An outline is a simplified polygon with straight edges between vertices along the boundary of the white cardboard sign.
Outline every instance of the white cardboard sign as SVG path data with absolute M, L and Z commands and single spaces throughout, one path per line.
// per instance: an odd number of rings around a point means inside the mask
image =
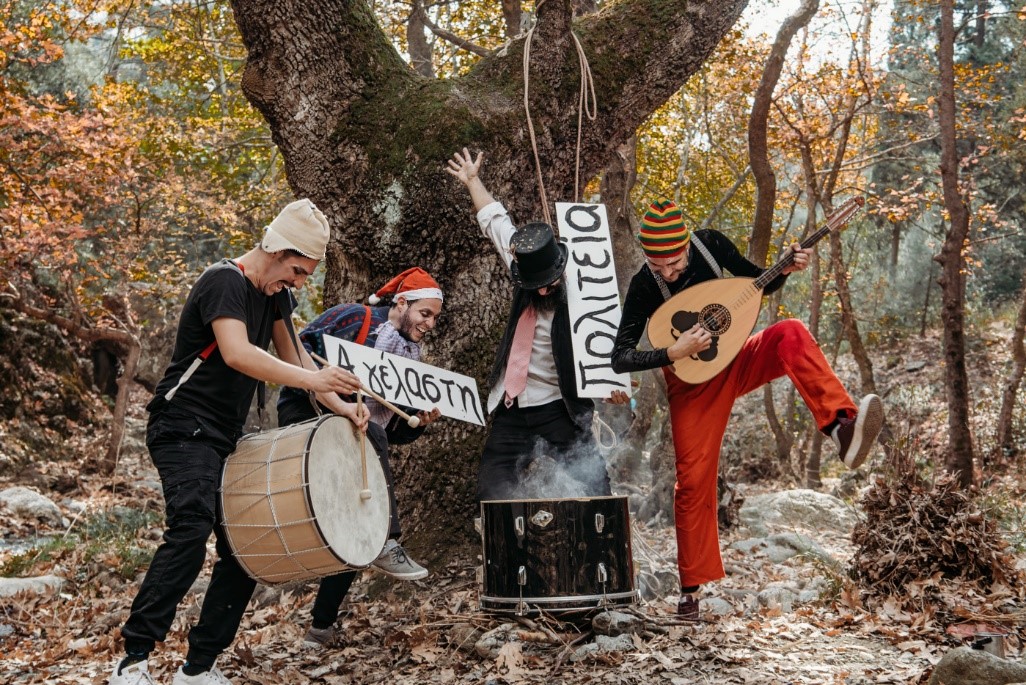
M 569 257 L 565 273 L 578 396 L 593 398 L 606 398 L 614 390 L 622 390 L 630 394 L 630 375 L 614 373 L 610 365 L 613 347 L 621 318 L 621 309 L 606 210 L 604 204 L 556 203 L 557 221 L 560 238 L 568 247 Z
M 393 403 L 428 411 L 437 406 L 443 416 L 484 426 L 483 412 L 475 379 L 464 375 L 392 354 L 379 351 L 367 346 L 324 334 L 323 339 L 327 360 L 356 374 L 366 387 Z

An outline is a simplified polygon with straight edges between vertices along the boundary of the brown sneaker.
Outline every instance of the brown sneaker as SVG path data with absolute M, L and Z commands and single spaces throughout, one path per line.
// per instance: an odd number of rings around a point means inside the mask
M 695 595 L 689 594 L 683 594 L 678 602 L 677 611 L 677 615 L 686 620 L 695 621 L 699 621 L 699 600 Z
M 860 403 L 857 416 L 853 418 L 840 418 L 831 435 L 839 450 L 839 456 L 845 465 L 850 469 L 858 468 L 865 460 L 882 427 L 884 417 L 882 403 L 878 395 L 870 394 L 864 397 Z

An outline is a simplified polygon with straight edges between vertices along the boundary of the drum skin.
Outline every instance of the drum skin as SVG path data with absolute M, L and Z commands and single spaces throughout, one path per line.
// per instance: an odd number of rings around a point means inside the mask
M 359 440 L 351 422 L 342 416 L 328 415 L 302 423 L 244 437 L 225 462 L 219 494 L 227 538 L 237 560 L 249 576 L 268 585 L 332 575 L 350 568 L 364 568 L 376 558 L 387 539 L 390 513 L 387 485 L 377 456 L 370 445 L 366 445 L 370 499 L 360 498 L 363 483 Z
M 635 587 L 628 504 L 624 496 L 548 500 L 495 500 L 481 502 L 483 565 L 481 606 L 486 609 L 524 613 L 535 611 L 577 611 L 637 603 L 640 599 Z

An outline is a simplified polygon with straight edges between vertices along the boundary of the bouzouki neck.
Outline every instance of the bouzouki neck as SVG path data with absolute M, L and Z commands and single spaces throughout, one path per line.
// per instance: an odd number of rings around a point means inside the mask
M 813 246 L 832 231 L 846 224 L 853 214 L 864 205 L 865 200 L 861 195 L 849 199 L 830 215 L 817 230 L 800 242 L 801 249 L 807 249 Z M 784 269 L 793 264 L 795 255 L 789 251 L 779 261 L 754 280 L 753 285 L 761 290 L 782 273 Z

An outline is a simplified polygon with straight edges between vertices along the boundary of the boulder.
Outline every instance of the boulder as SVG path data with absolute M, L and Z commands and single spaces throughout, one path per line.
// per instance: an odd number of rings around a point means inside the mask
M 947 653 L 935 667 L 927 685 L 1017 685 L 1026 682 L 1026 664 L 1001 658 L 981 650 L 975 650 L 969 647 L 959 647 Z
M 62 526 L 62 516 L 61 511 L 55 503 L 43 495 L 28 488 L 17 486 L 0 491 L 0 504 L 17 516 L 46 522 L 56 526 Z
M 37 595 L 50 595 L 57 594 L 65 582 L 63 578 L 51 575 L 28 578 L 0 578 L 0 597 L 9 597 L 21 592 L 27 592 Z
M 614 636 L 637 633 L 644 627 L 644 621 L 635 615 L 612 611 L 605 611 L 596 615 L 592 620 L 592 627 L 597 635 Z
M 739 512 L 740 522 L 757 536 L 768 536 L 774 529 L 791 530 L 797 527 L 812 530 L 827 530 L 845 533 L 851 531 L 857 521 L 856 515 L 844 501 L 827 494 L 805 489 L 798 489 L 748 497 Z

